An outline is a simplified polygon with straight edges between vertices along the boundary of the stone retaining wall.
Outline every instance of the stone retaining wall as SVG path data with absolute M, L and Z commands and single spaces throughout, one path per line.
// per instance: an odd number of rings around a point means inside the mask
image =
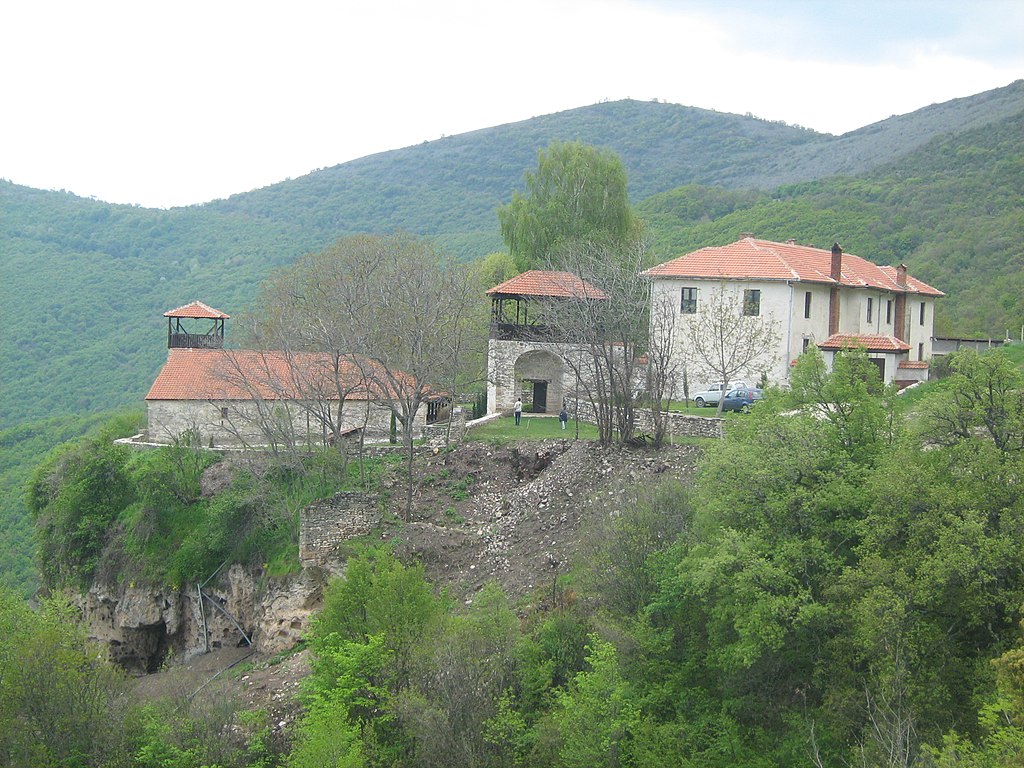
M 429 445 L 443 445 L 447 443 L 458 444 L 463 440 L 467 427 L 466 414 L 464 408 L 455 408 L 451 416 L 450 426 L 448 421 L 425 425 L 422 431 L 423 436 Z
M 341 544 L 349 539 L 370 533 L 381 520 L 380 506 L 376 499 L 361 493 L 349 492 L 340 492 L 329 498 L 314 503 L 300 511 L 299 558 L 303 566 L 323 565 L 335 557 Z
M 724 419 L 716 417 L 706 417 L 687 415 L 674 412 L 664 413 L 668 421 L 666 435 L 674 437 L 696 437 L 719 438 L 723 437 Z M 578 400 L 568 405 L 571 417 L 578 413 L 580 420 L 592 424 L 596 423 L 594 405 L 588 401 Z M 654 429 L 653 417 L 649 409 L 636 409 L 636 431 L 652 433 Z

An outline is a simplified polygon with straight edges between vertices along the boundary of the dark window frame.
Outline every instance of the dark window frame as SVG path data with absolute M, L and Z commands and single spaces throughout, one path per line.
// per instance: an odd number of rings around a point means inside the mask
M 926 302 L 920 302 L 920 313 L 919 324 L 923 326 L 925 324 L 926 306 Z
M 873 320 L 873 297 L 867 297 L 866 322 L 871 324 Z
M 808 320 L 811 316 L 812 291 L 805 291 L 804 308 L 804 318 Z
M 761 289 L 744 289 L 743 300 L 743 305 L 742 312 L 744 316 L 760 316 Z
M 694 287 L 682 287 L 680 297 L 680 310 L 681 314 L 696 314 L 698 303 L 698 288 Z

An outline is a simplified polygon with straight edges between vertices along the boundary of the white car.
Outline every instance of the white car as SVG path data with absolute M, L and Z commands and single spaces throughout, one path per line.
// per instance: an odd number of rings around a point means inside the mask
M 694 404 L 698 407 L 713 406 L 717 406 L 723 394 L 731 389 L 739 388 L 748 386 L 744 381 L 732 381 L 727 386 L 720 382 L 713 383 L 705 390 L 698 392 L 693 396 Z

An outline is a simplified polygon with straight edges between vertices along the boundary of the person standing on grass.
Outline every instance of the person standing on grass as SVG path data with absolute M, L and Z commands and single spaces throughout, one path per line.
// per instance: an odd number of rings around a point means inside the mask
M 559 414 L 559 418 L 562 430 L 565 430 L 568 418 L 568 413 L 564 403 Z
M 522 412 L 523 406 L 521 398 L 517 398 L 514 407 L 515 426 L 519 426 L 521 424 Z

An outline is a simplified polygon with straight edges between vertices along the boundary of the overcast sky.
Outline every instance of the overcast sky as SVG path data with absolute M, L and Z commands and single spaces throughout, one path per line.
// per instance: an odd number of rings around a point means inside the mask
M 167 207 L 210 201 L 384 150 L 608 100 L 653 99 L 782 121 L 837 134 L 935 103 L 1000 87 L 1024 76 L 1024 0 L 556 0 L 408 0 L 236 2 L 232 0 L 9 0 L 0 8 L 0 178 L 42 189 L 62 189 L 112 202 Z

